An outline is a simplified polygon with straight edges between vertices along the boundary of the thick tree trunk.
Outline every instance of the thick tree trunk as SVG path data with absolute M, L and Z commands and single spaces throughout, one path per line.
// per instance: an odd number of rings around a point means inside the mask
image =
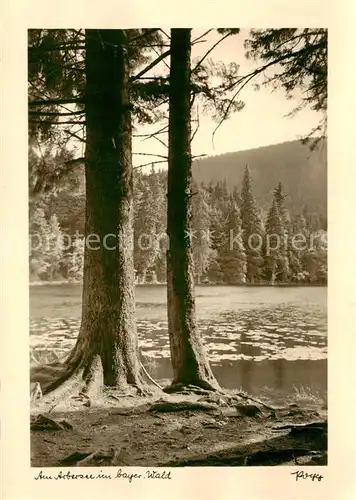
M 172 386 L 184 385 L 194 385 L 209 389 L 217 389 L 218 385 L 211 371 L 197 327 L 195 306 L 193 264 L 191 242 L 189 234 L 191 230 L 191 212 L 192 178 L 190 143 L 191 138 L 190 121 L 190 29 L 171 29 L 171 38 L 170 102 L 169 123 L 169 157 L 168 180 L 168 209 L 167 230 L 169 241 L 169 247 L 167 253 L 167 282 L 168 324 L 171 354 L 174 376 Z
M 103 384 L 123 389 L 129 385 L 142 386 L 135 317 L 133 248 L 133 177 L 131 157 L 131 119 L 128 83 L 128 65 L 125 46 L 125 33 L 121 30 L 86 30 L 86 222 L 85 229 L 86 237 L 81 328 L 77 342 L 65 365 L 67 369 L 62 373 L 62 379 L 45 388 L 45 392 L 51 391 L 71 376 L 83 381 L 84 391 L 97 393 Z
M 102 366 L 105 385 L 115 385 L 136 384 L 140 383 L 137 336 L 135 318 L 133 250 L 133 176 L 131 154 L 131 116 L 129 96 L 129 74 L 125 43 L 125 33 L 121 30 L 86 30 L 86 133 L 86 235 L 95 234 L 99 236 L 100 242 L 98 250 L 86 247 L 85 253 L 81 337 L 86 339 L 84 352 L 86 357 L 99 356 Z

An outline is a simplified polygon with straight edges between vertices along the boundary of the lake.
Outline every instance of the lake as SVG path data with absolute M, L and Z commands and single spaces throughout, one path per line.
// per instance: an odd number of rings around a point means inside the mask
M 325 400 L 327 391 L 327 287 L 197 286 L 196 292 L 197 316 L 202 337 L 215 375 L 221 386 L 228 388 L 240 388 L 254 395 L 270 397 L 276 401 L 284 400 L 291 395 L 313 394 Z M 30 347 L 48 354 L 52 352 L 62 355 L 74 346 L 80 323 L 81 305 L 81 286 L 72 284 L 30 286 Z M 172 377 L 167 329 L 166 306 L 166 286 L 149 285 L 136 287 L 137 324 L 143 363 L 154 378 L 160 380 Z

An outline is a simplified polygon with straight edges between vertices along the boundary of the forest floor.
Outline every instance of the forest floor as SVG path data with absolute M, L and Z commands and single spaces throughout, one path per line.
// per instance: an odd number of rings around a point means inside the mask
M 68 401 L 61 406 L 43 408 L 40 403 L 31 407 L 31 463 L 32 467 L 115 466 L 172 467 L 181 466 L 247 466 L 288 465 L 327 465 L 327 411 L 325 406 L 315 402 L 301 402 L 275 407 L 268 403 L 249 399 L 247 395 L 229 390 L 223 395 L 214 395 L 202 390 L 200 394 L 191 393 L 167 394 L 157 390 L 149 396 L 124 395 L 112 390 L 104 392 L 100 400 L 92 402 Z

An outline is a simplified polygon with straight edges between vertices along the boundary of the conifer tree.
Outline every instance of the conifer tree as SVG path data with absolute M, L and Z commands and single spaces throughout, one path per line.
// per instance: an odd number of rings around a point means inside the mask
M 211 209 L 208 200 L 208 192 L 202 187 L 194 186 L 195 195 L 193 196 L 192 211 L 192 244 L 194 268 L 194 272 L 196 283 L 199 285 L 202 277 L 209 267 L 214 257 L 215 253 L 212 249 L 212 240 L 210 232 Z
M 30 253 L 29 257 L 30 271 L 30 275 L 31 279 L 39 279 L 49 281 L 60 276 L 64 253 L 63 246 L 63 235 L 56 214 L 52 214 L 48 221 L 45 211 L 40 205 L 33 212 L 30 225 Z
M 274 191 L 274 198 L 276 202 L 280 215 L 282 224 L 284 229 L 287 230 L 290 221 L 289 219 L 289 215 L 287 209 L 285 208 L 285 204 L 286 194 L 283 193 L 282 187 L 282 183 L 280 181 Z
M 63 250 L 63 235 L 59 224 L 58 219 L 56 214 L 52 214 L 49 220 L 48 226 L 49 232 L 49 237 L 50 241 L 49 250 L 47 254 L 48 276 L 49 280 L 53 280 L 59 273 L 64 251 Z
M 289 263 L 290 269 L 290 280 L 297 283 L 305 281 L 306 275 L 305 271 L 303 268 L 303 255 L 306 249 L 308 237 L 308 232 L 306 222 L 303 214 L 299 214 L 292 219 L 291 226 L 291 232 L 289 240 L 290 242 Z
M 71 252 L 67 254 L 66 265 L 67 263 L 67 274 L 69 281 L 75 281 L 73 282 L 81 281 L 83 277 L 84 265 L 84 238 L 78 237 L 73 241 L 72 245 Z
M 232 193 L 232 196 L 238 208 L 242 207 L 241 206 L 241 196 L 239 190 L 237 186 L 234 186 Z
M 286 260 L 286 254 L 284 248 L 284 233 L 283 226 L 276 199 L 274 196 L 272 205 L 268 213 L 266 224 L 266 231 L 265 236 L 266 240 L 265 245 L 265 271 L 267 279 L 271 285 L 275 284 L 281 273 L 283 273 L 286 265 L 285 258 Z
M 29 258 L 30 278 L 31 280 L 42 279 L 46 279 L 47 277 L 46 247 L 48 246 L 48 242 L 49 230 L 48 223 L 45 216 L 45 212 L 43 208 L 39 206 L 34 208 L 30 223 L 29 246 Z
M 138 275 L 139 282 L 145 283 L 148 269 L 155 273 L 153 268 L 160 252 L 158 237 L 163 230 L 162 215 L 161 215 L 165 208 L 164 203 L 164 194 L 153 165 L 150 174 L 138 177 L 138 181 L 136 181 L 137 195 L 137 205 L 135 216 L 135 268 Z
M 316 283 L 326 284 L 327 280 L 327 241 L 326 232 L 322 230 L 318 230 L 311 234 L 305 250 L 302 254 L 301 260 L 303 269 L 307 282 L 311 284 L 318 284 Z
M 252 192 L 252 187 L 249 169 L 246 165 L 243 180 L 241 194 L 241 222 L 243 243 L 246 254 L 246 279 L 248 283 L 257 283 L 261 280 L 263 260 L 262 254 L 263 236 L 263 229 L 261 219 L 255 199 Z
M 214 193 L 214 186 L 211 195 L 211 206 L 210 215 L 211 213 L 209 232 L 211 240 L 211 246 L 213 254 L 213 257 L 207 273 L 209 281 L 213 283 L 223 283 L 223 271 L 219 257 L 220 254 L 225 241 L 226 234 L 226 220 L 224 206 L 222 208 L 221 199 L 216 197 Z
M 289 260 L 291 252 L 291 240 L 290 236 L 291 228 L 290 217 L 288 211 L 285 206 L 286 194 L 283 194 L 282 185 L 280 181 L 274 191 L 274 198 L 280 217 L 282 227 L 281 244 L 282 245 L 281 250 L 283 254 L 283 259 L 281 262 L 281 266 L 278 273 L 278 281 L 286 283 L 290 277 Z
M 243 284 L 246 280 L 246 255 L 243 244 L 241 224 L 240 211 L 232 195 L 228 205 L 228 214 L 226 223 L 225 240 L 223 246 L 221 247 L 218 259 L 222 273 L 224 283 L 231 284 Z

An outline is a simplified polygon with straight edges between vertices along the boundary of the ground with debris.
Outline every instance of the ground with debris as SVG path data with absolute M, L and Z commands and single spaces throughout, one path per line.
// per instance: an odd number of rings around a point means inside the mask
M 101 399 L 96 401 L 74 400 L 61 406 L 43 408 L 39 402 L 31 408 L 31 463 L 32 467 L 97 466 L 143 466 L 147 467 L 212 466 L 323 465 L 327 465 L 327 412 L 325 407 L 311 404 L 288 404 L 278 407 L 259 401 L 249 399 L 247 395 L 231 391 L 222 395 L 216 395 L 203 391 L 198 394 L 188 391 L 178 394 L 168 394 L 158 391 L 147 397 L 121 394 L 112 390 L 104 393 Z

